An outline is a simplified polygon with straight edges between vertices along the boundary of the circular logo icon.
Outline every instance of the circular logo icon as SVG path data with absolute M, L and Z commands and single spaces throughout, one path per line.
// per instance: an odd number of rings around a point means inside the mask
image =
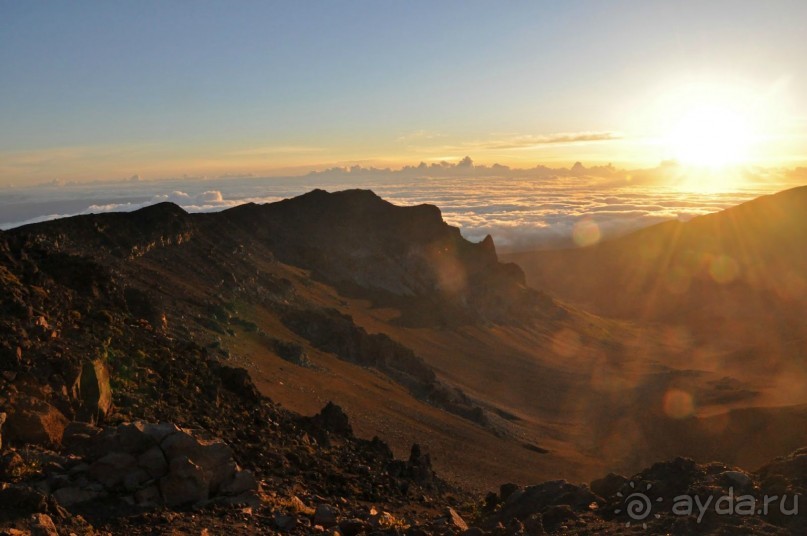
M 643 528 L 647 528 L 646 520 L 652 515 L 657 519 L 661 516 L 658 514 L 653 514 L 653 503 L 663 501 L 662 497 L 657 498 L 653 501 L 647 494 L 653 486 L 648 483 L 643 491 L 636 491 L 636 484 L 630 480 L 629 485 L 632 491 L 626 496 L 621 492 L 617 492 L 617 496 L 623 499 L 623 507 L 616 509 L 614 514 L 620 514 L 624 512 L 630 519 L 626 523 L 627 528 L 635 522 L 638 524 L 640 521 Z

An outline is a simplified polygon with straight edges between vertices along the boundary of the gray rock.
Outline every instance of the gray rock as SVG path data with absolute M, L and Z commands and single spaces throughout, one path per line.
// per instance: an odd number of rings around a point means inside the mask
M 82 462 L 77 464 L 70 468 L 68 472 L 69 475 L 74 476 L 85 473 L 89 470 L 89 464 Z
M 133 494 L 136 504 L 143 505 L 158 505 L 161 501 L 160 489 L 155 485 L 151 485 L 139 490 Z
M 215 493 L 222 484 L 231 478 L 238 468 L 233 460 L 233 450 L 225 443 L 217 439 L 211 440 L 199 439 L 184 430 L 170 435 L 161 443 L 161 447 L 170 463 L 176 458 L 186 457 L 203 470 L 210 485 L 210 491 Z
M 506 501 L 514 492 L 520 489 L 519 485 L 512 483 L 505 483 L 500 486 L 499 496 L 502 501 Z
M 121 484 L 126 476 L 136 467 L 137 461 L 133 455 L 127 453 L 117 452 L 112 452 L 92 463 L 89 468 L 88 473 L 89 477 L 104 485 L 105 488 L 111 489 Z
M 193 504 L 207 499 L 209 495 L 209 482 L 203 469 L 186 456 L 173 457 L 169 465 L 169 473 L 159 481 L 160 489 L 164 502 L 171 506 L 177 506 Z
M 316 507 L 313 518 L 313 525 L 321 525 L 322 527 L 329 528 L 337 524 L 337 510 L 326 504 L 321 504 Z
M 629 481 L 626 477 L 613 473 L 609 473 L 608 475 L 602 478 L 592 481 L 590 485 L 591 491 L 603 498 L 609 498 L 615 495 L 625 486 L 627 485 Z
M 76 487 L 64 487 L 57 490 L 53 493 L 53 497 L 64 507 L 69 507 L 73 505 L 94 500 L 102 496 L 100 492 L 83 489 Z
M 366 531 L 371 527 L 363 520 L 356 518 L 351 518 L 353 519 L 343 520 L 338 525 L 338 530 L 345 536 L 355 536 Z
M 298 522 L 296 517 L 288 515 L 277 513 L 275 515 L 274 522 L 277 528 L 283 531 L 287 531 L 288 532 L 294 530 L 297 526 Z
M 741 488 L 748 488 L 752 486 L 753 482 L 751 478 L 746 474 L 740 471 L 726 471 L 720 474 L 722 480 L 731 486 L 735 486 Z
M 168 470 L 168 463 L 160 447 L 154 446 L 143 453 L 137 458 L 137 466 L 146 471 L 151 479 L 158 479 L 165 475 Z
M 147 472 L 140 468 L 136 468 L 125 475 L 122 482 L 124 489 L 131 493 L 136 491 L 142 487 L 144 483 L 152 480 Z
M 48 489 L 55 490 L 63 487 L 67 487 L 71 485 L 71 481 L 69 476 L 65 474 L 54 474 L 47 479 Z
M 116 435 L 118 444 L 121 451 L 132 453 L 141 453 L 157 445 L 157 442 L 153 436 L 146 432 L 146 424 L 138 421 L 133 423 L 124 423 L 119 425 L 116 430 Z
M 64 430 L 62 442 L 66 450 L 70 453 L 82 456 L 86 456 L 90 454 L 94 447 L 98 447 L 97 440 L 98 436 L 102 434 L 103 430 L 89 423 L 77 422 L 70 422 Z
M 240 495 L 244 493 L 257 491 L 259 487 L 257 480 L 252 472 L 248 470 L 240 470 L 235 473 L 228 482 L 222 485 L 219 490 L 219 493 L 223 495 L 233 496 Z
M 168 436 L 181 431 L 175 424 L 162 422 L 164 423 L 144 423 L 142 430 L 147 434 L 158 444 L 162 443 Z

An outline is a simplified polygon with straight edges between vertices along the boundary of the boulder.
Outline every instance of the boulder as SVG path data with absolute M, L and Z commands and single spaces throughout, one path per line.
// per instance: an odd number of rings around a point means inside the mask
M 217 371 L 223 386 L 227 389 L 243 398 L 245 400 L 252 402 L 260 402 L 262 397 L 251 379 L 248 372 L 242 368 L 232 367 L 221 365 Z
M 58 446 L 61 442 L 68 421 L 60 411 L 51 405 L 41 400 L 31 397 L 21 397 L 12 406 L 8 414 L 4 428 L 6 439 L 25 444 L 33 444 L 47 446 Z
M 149 474 L 144 470 L 140 468 L 135 468 L 124 476 L 122 483 L 125 490 L 132 493 L 140 489 L 147 482 L 151 480 Z
M 429 454 L 423 453 L 419 444 L 413 444 L 410 452 L 410 456 L 407 462 L 407 472 L 414 481 L 423 485 L 428 485 L 434 480 L 434 472 L 432 468 L 431 459 Z
M 154 440 L 156 444 L 160 444 L 164 439 L 170 435 L 180 431 L 179 427 L 172 423 L 164 422 L 159 423 L 142 423 L 142 429 L 144 433 L 148 435 Z
M 592 481 L 590 485 L 591 490 L 597 495 L 604 498 L 609 498 L 617 494 L 629 481 L 626 477 L 614 473 L 610 473 L 602 478 Z
M 40 490 L 32 486 L 24 485 L 4 485 L 0 487 L 0 504 L 3 510 L 13 512 L 17 516 L 22 516 L 47 511 L 48 505 L 47 495 Z
M 549 505 L 542 515 L 542 525 L 548 530 L 553 531 L 561 525 L 578 519 L 578 515 L 574 511 L 570 505 L 565 504 Z
M 101 483 L 106 489 L 112 489 L 123 483 L 124 479 L 130 472 L 136 468 L 137 460 L 132 454 L 120 452 L 113 452 L 104 456 L 90 465 L 88 475 L 94 480 Z
M 507 501 L 503 505 L 499 515 L 502 520 L 509 520 L 515 518 L 522 521 L 527 519 L 530 515 L 543 512 L 547 509 L 559 505 L 568 506 L 572 508 L 587 510 L 590 504 L 597 501 L 598 497 L 586 488 L 574 485 L 562 480 L 546 482 L 519 490 L 511 494 Z
M 37 513 L 32 516 L 30 524 L 31 534 L 33 536 L 59 536 L 55 524 L 49 515 L 42 513 Z
M 282 531 L 289 532 L 293 530 L 297 527 L 298 521 L 296 517 L 288 515 L 284 515 L 280 513 L 276 513 L 274 519 L 275 526 Z
M 141 505 L 156 505 L 161 501 L 160 490 L 155 484 L 136 491 L 134 495 L 136 504 Z
M 257 480 L 252 472 L 247 470 L 237 470 L 230 480 L 221 485 L 218 491 L 219 494 L 231 496 L 236 496 L 244 493 L 257 491 L 259 487 L 258 481 Z
M 69 507 L 78 504 L 95 500 L 103 495 L 101 492 L 83 489 L 73 486 L 59 488 L 53 494 L 53 496 L 59 504 L 65 507 Z
M 315 424 L 330 432 L 349 437 L 353 435 L 353 431 L 346 413 L 338 405 L 328 402 L 326 406 L 315 416 L 311 419 Z
M 218 496 L 229 500 L 245 498 L 259 489 L 259 484 L 253 472 L 241 470 L 233 458 L 233 450 L 221 440 L 200 438 L 169 423 L 154 424 L 141 422 L 125 423 L 117 426 L 99 427 L 87 423 L 71 422 L 63 435 L 69 452 L 78 455 L 86 461 L 74 467 L 69 474 L 59 474 L 63 481 L 49 488 L 60 503 L 70 505 L 91 500 L 110 492 L 117 494 L 125 493 L 132 504 L 164 504 L 178 506 L 193 504 Z
M 731 487 L 736 487 L 742 489 L 747 489 L 753 487 L 753 479 L 745 473 L 741 471 L 725 471 L 719 475 L 722 481 L 727 485 Z
M 339 531 L 345 536 L 355 536 L 367 531 L 371 527 L 364 521 L 357 518 L 352 518 L 339 522 L 338 527 Z
M 133 453 L 140 453 L 148 450 L 157 445 L 157 441 L 152 433 L 147 432 L 147 424 L 142 422 L 136 422 L 132 423 L 125 423 L 118 425 L 116 432 L 117 442 L 120 450 L 124 452 Z
M 511 483 L 505 483 L 500 486 L 499 496 L 502 501 L 507 501 L 510 496 L 521 488 L 517 484 Z
M 319 525 L 326 528 L 329 528 L 337 524 L 337 511 L 332 507 L 326 504 L 319 504 L 314 512 L 313 521 L 313 525 Z
M 204 471 L 206 480 L 210 486 L 210 491 L 215 493 L 222 484 L 231 478 L 236 471 L 237 466 L 233 460 L 233 451 L 226 443 L 218 439 L 208 440 L 197 438 L 185 431 L 180 431 L 166 437 L 160 445 L 170 464 L 177 458 L 187 458 Z
M 154 446 L 139 456 L 137 460 L 138 467 L 142 469 L 153 479 L 159 479 L 167 473 L 168 469 L 168 463 L 160 447 Z
M 170 461 L 169 474 L 160 480 L 160 491 L 164 502 L 170 506 L 190 505 L 207 499 L 209 495 L 209 482 L 203 469 L 186 456 L 177 456 Z
M 69 453 L 76 454 L 82 456 L 87 456 L 99 446 L 96 439 L 104 430 L 88 423 L 80 422 L 70 422 L 66 427 L 63 434 L 62 444 Z

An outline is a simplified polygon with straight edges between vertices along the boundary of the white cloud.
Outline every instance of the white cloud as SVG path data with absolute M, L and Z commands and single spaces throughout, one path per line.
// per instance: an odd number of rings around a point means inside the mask
M 491 233 L 500 250 L 569 245 L 575 223 L 586 218 L 596 223 L 607 237 L 659 222 L 717 211 L 784 187 L 774 176 L 803 176 L 803 171 L 764 172 L 765 181 L 735 192 L 711 193 L 685 192 L 671 186 L 665 174 L 681 172 L 668 165 L 652 170 L 626 171 L 610 167 L 578 167 L 574 170 L 539 166 L 524 170 L 512 169 L 506 166 L 481 166 L 468 159 L 459 164 L 444 162 L 405 167 L 399 170 L 378 169 L 355 166 L 290 178 L 233 178 L 202 181 L 187 179 L 168 181 L 122 181 L 116 184 L 77 185 L 71 188 L 36 188 L 0 193 L 0 214 L 4 213 L 3 207 L 14 207 L 15 221 L 0 222 L 0 229 L 71 214 L 135 210 L 158 202 L 171 201 L 189 212 L 208 212 L 221 210 L 248 202 L 265 203 L 302 194 L 317 187 L 332 191 L 353 188 L 369 188 L 393 203 L 403 205 L 427 203 L 439 206 L 446 221 L 461 228 L 464 236 L 476 241 Z

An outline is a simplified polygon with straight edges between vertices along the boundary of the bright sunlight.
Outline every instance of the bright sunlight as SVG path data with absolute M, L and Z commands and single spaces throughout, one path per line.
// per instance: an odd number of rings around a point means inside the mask
M 754 136 L 753 130 L 749 120 L 740 112 L 726 106 L 706 104 L 694 108 L 685 113 L 669 133 L 666 142 L 673 157 L 681 163 L 698 166 L 717 167 L 742 163 L 748 159 Z

